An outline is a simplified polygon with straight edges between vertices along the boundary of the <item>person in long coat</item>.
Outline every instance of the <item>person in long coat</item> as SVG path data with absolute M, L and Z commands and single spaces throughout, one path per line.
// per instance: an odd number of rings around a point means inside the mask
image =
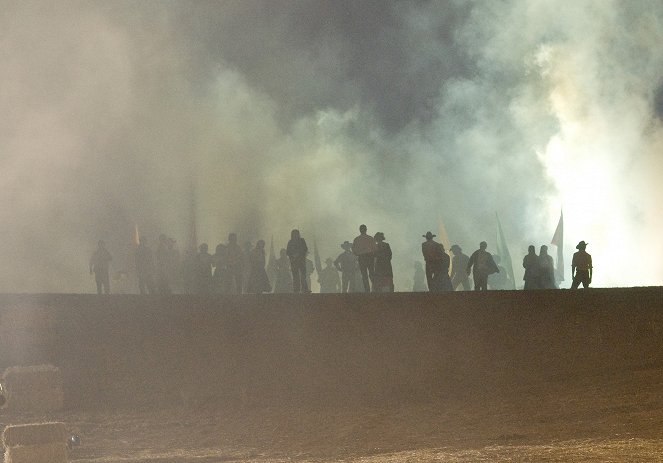
M 448 291 L 453 289 L 449 275 L 450 257 L 446 252 L 443 245 L 432 239 L 436 236 L 429 231 L 423 236 L 426 240 L 422 245 L 422 253 L 426 263 L 425 269 L 428 286 L 430 292 Z
M 226 279 L 228 286 L 226 289 L 226 293 L 238 294 L 242 294 L 243 290 L 243 272 L 244 254 L 237 241 L 237 237 L 236 233 L 230 233 L 228 236 L 228 242 L 226 245 L 224 254 L 225 260 L 225 271 L 227 279 Z
M 541 289 L 556 289 L 553 257 L 547 254 L 548 247 L 544 245 L 541 246 L 538 258 L 539 278 L 539 284 Z
M 306 257 L 308 253 L 308 248 L 304 238 L 301 237 L 299 230 L 293 229 L 291 232 L 291 238 L 286 247 L 286 254 L 289 258 L 293 280 L 293 293 L 310 293 L 310 289 L 307 283 L 307 270 Z
M 212 256 L 214 269 L 213 276 L 213 283 L 212 285 L 214 293 L 225 293 L 229 285 L 228 280 L 228 276 L 226 264 L 226 247 L 222 242 L 216 246 L 214 255 Z
M 259 293 L 271 292 L 271 286 L 269 282 L 265 268 L 266 259 L 265 258 L 265 244 L 264 240 L 259 240 L 256 244 L 255 248 L 250 252 L 250 257 L 249 261 L 250 265 L 250 269 L 247 287 L 247 292 L 261 294 Z
M 528 248 L 528 254 L 523 259 L 523 267 L 526 269 L 523 277 L 525 290 L 535 289 L 539 288 L 540 279 L 539 278 L 539 261 L 535 251 L 535 247 L 531 244 Z
M 98 248 L 91 257 L 89 265 L 90 274 L 94 273 L 97 290 L 97 294 L 102 294 L 102 289 L 105 294 L 110 294 L 109 265 L 112 259 L 111 255 L 106 249 L 104 240 L 100 240 L 98 243 Z
M 375 292 L 394 292 L 393 273 L 391 262 L 392 256 L 392 252 L 389 244 L 384 241 L 386 236 L 381 232 L 377 232 L 374 237 L 376 244 L 375 258 L 374 275 L 374 284 L 376 288 Z
M 199 251 L 196 256 L 195 265 L 195 292 L 198 294 L 210 294 L 213 288 L 212 286 L 213 282 L 212 278 L 213 256 L 208 253 L 208 243 L 202 243 L 199 247 Z
M 286 254 L 286 249 L 280 249 L 280 257 L 275 262 L 276 277 L 274 287 L 274 293 L 293 293 L 293 283 L 289 260 Z

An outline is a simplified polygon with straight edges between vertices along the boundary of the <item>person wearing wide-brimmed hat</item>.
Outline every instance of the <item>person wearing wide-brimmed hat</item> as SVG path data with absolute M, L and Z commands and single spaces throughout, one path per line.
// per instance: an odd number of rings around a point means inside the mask
M 374 276 L 374 291 L 379 292 L 394 292 L 393 273 L 391 262 L 392 256 L 392 252 L 389 244 L 385 242 L 385 235 L 381 232 L 377 232 L 374 237 L 376 244 Z
M 336 269 L 341 272 L 341 291 L 344 293 L 355 292 L 355 287 L 356 271 L 358 267 L 357 258 L 352 251 L 352 243 L 346 241 L 340 245 L 344 252 L 339 255 L 334 262 Z
M 433 240 L 435 236 L 432 232 L 428 231 L 425 235 L 421 235 L 427 240 L 422 245 L 422 253 L 426 264 L 425 269 L 429 292 L 451 290 L 451 283 L 448 272 L 449 272 L 450 258 L 444 249 L 443 245 Z
M 341 280 L 339 277 L 337 269 L 334 267 L 332 258 L 328 257 L 325 261 L 326 266 L 318 271 L 318 282 L 320 285 L 320 293 L 339 293 L 341 289 Z
M 571 289 L 577 289 L 581 283 L 585 289 L 591 284 L 593 271 L 591 255 L 585 251 L 586 247 L 589 244 L 584 241 L 580 241 L 576 247 L 579 250 L 573 255 L 572 264 L 572 276 L 573 280 Z

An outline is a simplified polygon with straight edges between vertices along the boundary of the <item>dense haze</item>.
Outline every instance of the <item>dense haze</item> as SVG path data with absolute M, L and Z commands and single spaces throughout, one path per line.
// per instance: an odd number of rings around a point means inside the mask
M 341 253 L 340 242 L 355 237 L 359 223 L 366 223 L 370 234 L 383 230 L 394 251 L 396 289 L 406 290 L 424 232 L 438 230 L 442 220 L 451 241 L 471 253 L 485 239 L 494 253 L 498 212 L 520 281 L 520 263 L 528 244 L 549 244 L 560 214 L 564 209 L 567 279 L 576 242 L 585 240 L 594 259 L 596 287 L 663 284 L 661 186 L 663 158 L 663 3 L 659 1 L 410 1 L 246 1 L 37 2 L 0 0 L 0 95 L 1 291 L 94 291 L 94 281 L 87 274 L 87 263 L 98 239 L 105 239 L 114 258 L 112 271 L 129 269 L 133 224 L 154 244 L 160 232 L 175 237 L 181 250 L 187 243 L 191 217 L 189 191 L 195 185 L 198 240 L 213 248 L 235 230 L 242 241 L 273 238 L 277 247 L 285 246 L 291 228 L 299 228 L 310 245 L 316 236 L 323 258 Z

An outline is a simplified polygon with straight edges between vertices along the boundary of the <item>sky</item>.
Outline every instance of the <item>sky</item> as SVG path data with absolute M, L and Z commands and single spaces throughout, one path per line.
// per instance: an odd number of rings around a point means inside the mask
M 132 271 L 131 240 L 134 227 L 153 245 L 161 232 L 174 237 L 182 250 L 188 242 L 193 192 L 198 240 L 214 247 L 236 231 L 241 242 L 273 239 L 278 252 L 296 227 L 310 244 L 316 240 L 323 258 L 340 254 L 342 241 L 352 240 L 363 222 L 371 235 L 381 230 L 392 247 L 396 290 L 408 290 L 424 233 L 445 228 L 449 238 L 469 255 L 484 239 L 495 253 L 498 214 L 513 261 L 518 285 L 522 285 L 521 261 L 529 245 L 549 245 L 563 209 L 566 288 L 570 285 L 570 258 L 581 239 L 594 259 L 594 286 L 639 286 L 663 284 L 662 216 L 663 104 L 663 3 L 657 1 L 578 0 L 420 1 L 254 1 L 0 1 L 0 292 L 91 292 L 96 289 L 87 264 L 98 240 L 104 239 L 113 257 L 112 271 Z

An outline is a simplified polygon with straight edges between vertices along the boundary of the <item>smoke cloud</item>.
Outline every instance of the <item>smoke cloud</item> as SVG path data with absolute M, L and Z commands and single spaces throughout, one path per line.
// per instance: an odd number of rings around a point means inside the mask
M 130 270 L 131 235 L 135 224 L 153 245 L 160 232 L 175 237 L 181 250 L 187 244 L 191 211 L 190 190 L 194 184 L 198 239 L 213 247 L 234 230 L 244 242 L 273 237 L 277 251 L 286 244 L 291 228 L 299 228 L 310 245 L 316 238 L 323 258 L 341 253 L 340 243 L 355 236 L 363 222 L 372 234 L 382 230 L 393 248 L 396 289 L 407 290 L 415 259 L 420 259 L 421 235 L 444 224 L 451 241 L 471 253 L 483 239 L 495 253 L 497 212 L 514 260 L 517 281 L 523 276 L 519 263 L 529 244 L 549 244 L 562 208 L 565 216 L 565 252 L 568 286 L 571 256 L 578 241 L 585 240 L 594 259 L 596 287 L 663 284 L 663 248 L 658 237 L 663 225 L 659 209 L 663 191 L 658 178 L 662 165 L 663 4 L 657 1 L 586 0 L 575 2 L 513 0 L 500 2 L 274 1 L 4 2 L 0 25 L 0 135 L 1 291 L 74 292 L 94 290 L 86 267 L 98 239 L 105 239 L 113 257 L 113 270 Z

